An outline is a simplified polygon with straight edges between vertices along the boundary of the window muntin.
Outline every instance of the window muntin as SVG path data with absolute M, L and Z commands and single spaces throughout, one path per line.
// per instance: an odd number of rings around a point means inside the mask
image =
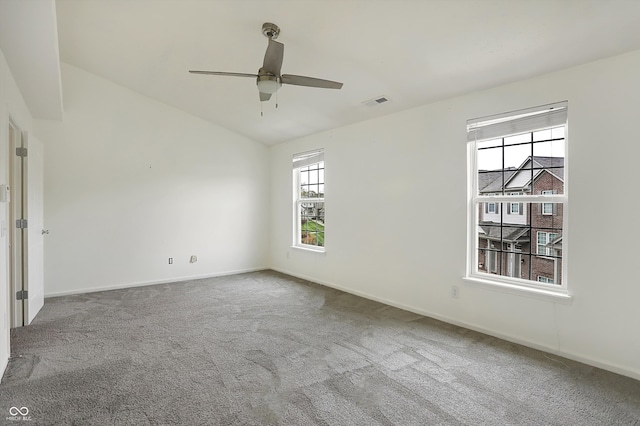
M 503 118 L 502 128 L 497 130 L 493 125 L 484 125 L 481 119 L 468 126 L 468 131 L 494 136 L 487 139 L 475 139 L 469 136 L 470 174 L 470 219 L 468 276 L 475 276 L 486 280 L 566 292 L 563 270 L 563 254 L 562 245 L 564 222 L 563 210 L 567 201 L 564 178 L 566 142 L 565 134 L 566 108 L 566 103 L 558 108 L 564 110 L 564 116 L 554 111 L 552 119 L 535 118 L 540 122 L 550 122 L 551 126 L 527 129 L 520 125 L 504 125 L 509 119 Z M 514 127 L 527 130 L 510 135 L 508 130 L 501 136 L 498 131 Z M 501 214 L 489 214 L 491 204 L 495 204 L 494 211 Z M 548 281 L 540 281 L 537 277 L 547 277 Z
M 323 150 L 295 155 L 293 160 L 295 205 L 294 224 L 294 246 L 324 251 L 325 239 L 325 203 L 324 199 L 325 189 L 325 171 Z

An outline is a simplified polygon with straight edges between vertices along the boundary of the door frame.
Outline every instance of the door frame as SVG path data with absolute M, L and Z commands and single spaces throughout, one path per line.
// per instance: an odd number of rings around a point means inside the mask
M 9 267 L 10 309 L 11 313 L 10 328 L 20 327 L 25 324 L 25 305 L 24 300 L 17 300 L 16 293 L 25 289 L 25 266 L 24 261 L 25 257 L 24 230 L 16 228 L 16 221 L 23 218 L 24 209 L 23 178 L 23 157 L 16 156 L 16 149 L 23 147 L 24 134 L 20 128 L 13 119 L 9 118 L 8 126 L 9 150 L 9 186 L 10 190 L 9 211 L 9 251 Z

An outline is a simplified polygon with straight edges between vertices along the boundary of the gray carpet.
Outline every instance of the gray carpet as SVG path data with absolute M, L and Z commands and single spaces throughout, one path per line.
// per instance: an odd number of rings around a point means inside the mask
M 0 385 L 0 421 L 7 424 L 104 425 L 441 425 L 640 425 L 640 382 L 579 363 L 531 349 L 271 271 L 46 299 L 46 304 L 33 325 L 12 331 L 12 358 Z M 10 407 L 28 407 L 29 423 L 8 415 Z

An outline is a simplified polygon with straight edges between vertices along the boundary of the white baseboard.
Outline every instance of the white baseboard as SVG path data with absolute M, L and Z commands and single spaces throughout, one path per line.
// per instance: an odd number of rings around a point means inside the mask
M 108 286 L 100 287 L 86 288 L 75 290 L 57 292 L 45 293 L 45 298 L 88 293 L 120 289 L 146 286 L 153 285 L 187 281 L 201 279 L 218 277 L 260 271 L 270 269 L 266 267 L 259 267 L 240 270 L 228 271 L 221 272 L 210 274 L 192 276 L 178 277 L 168 279 L 118 284 Z
M 559 356 L 609 371 L 635 379 L 640 381 L 640 371 L 631 370 L 621 366 L 566 351 L 529 341 L 517 336 L 514 336 L 472 324 L 418 308 L 350 289 L 345 287 L 282 269 L 271 267 L 272 270 L 329 287 L 404 310 L 455 325 L 528 347 Z

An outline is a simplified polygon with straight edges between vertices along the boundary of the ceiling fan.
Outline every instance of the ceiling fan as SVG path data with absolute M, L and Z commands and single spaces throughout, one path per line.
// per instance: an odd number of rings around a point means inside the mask
M 215 75 L 245 77 L 251 77 L 256 78 L 260 100 L 261 102 L 268 101 L 272 95 L 278 91 L 282 84 L 286 84 L 311 87 L 333 89 L 340 89 L 344 85 L 338 82 L 310 77 L 287 74 L 281 74 L 281 70 L 284 52 L 284 45 L 274 40 L 279 36 L 280 30 L 278 26 L 272 23 L 264 23 L 262 27 L 262 32 L 264 36 L 268 38 L 268 46 L 265 55 L 262 67 L 258 70 L 258 74 L 210 71 L 189 70 L 190 73 L 197 74 Z

